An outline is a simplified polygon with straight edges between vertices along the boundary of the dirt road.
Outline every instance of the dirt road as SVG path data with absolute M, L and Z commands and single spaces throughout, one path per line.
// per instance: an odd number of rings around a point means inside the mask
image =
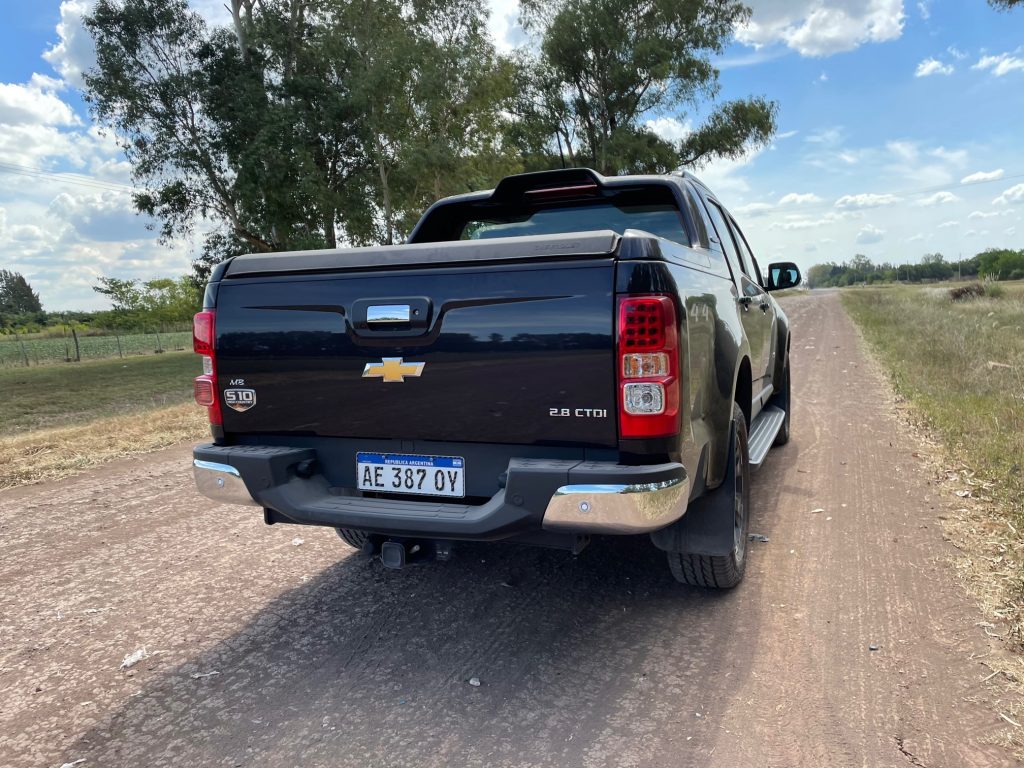
M 187 446 L 107 466 L 69 481 L 0 493 L 0 766 L 156 767 L 161 766 L 847 766 L 996 766 L 1013 762 L 994 742 L 1009 728 L 992 705 L 979 656 L 991 650 L 979 615 L 954 581 L 937 517 L 944 506 L 893 414 L 889 394 L 834 295 L 791 299 L 795 406 L 792 441 L 771 455 L 753 483 L 754 530 L 771 539 L 753 546 L 746 582 L 733 592 L 714 594 L 675 585 L 660 554 L 643 539 L 598 541 L 580 556 L 508 546 L 463 546 L 452 562 L 388 572 L 348 550 L 331 530 L 263 525 L 257 513 L 240 508 L 212 508 L 191 489 Z M 149 658 L 120 671 L 123 657 L 143 647 Z

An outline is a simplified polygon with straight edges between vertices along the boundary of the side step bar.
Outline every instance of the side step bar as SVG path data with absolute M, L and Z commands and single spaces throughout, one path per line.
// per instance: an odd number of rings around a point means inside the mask
M 749 462 L 752 468 L 760 468 L 785 420 L 786 412 L 775 406 L 765 406 L 754 420 L 748 439 L 749 447 Z

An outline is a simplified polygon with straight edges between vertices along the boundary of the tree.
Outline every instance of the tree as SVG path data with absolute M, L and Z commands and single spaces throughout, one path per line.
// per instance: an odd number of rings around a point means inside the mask
M 1008 10 L 1024 2 L 1024 0 L 989 0 L 989 4 L 993 7 L 999 10 Z
M 38 294 L 32 290 L 31 286 L 20 273 L 6 270 L 0 270 L 0 315 L 6 316 L 21 315 L 43 312 Z
M 212 264 L 236 253 L 392 242 L 409 229 L 410 211 L 419 210 L 430 195 L 462 190 L 492 176 L 495 156 L 503 168 L 510 152 L 501 150 L 502 98 L 513 90 L 504 65 L 486 38 L 482 0 L 231 0 L 232 27 L 209 27 L 185 0 L 99 0 L 85 22 L 97 47 L 97 68 L 84 76 L 94 117 L 117 135 L 132 167 L 137 209 L 157 219 L 163 239 L 187 235 L 201 219 L 215 223 L 196 269 L 203 279 Z
M 528 64 L 533 84 L 520 103 L 520 115 L 534 127 L 533 140 L 524 143 L 535 154 L 538 135 L 546 137 L 549 150 L 554 143 L 573 165 L 590 165 L 607 174 L 630 172 L 663 172 L 684 165 L 699 165 L 716 157 L 739 157 L 751 147 L 765 144 L 775 132 L 777 104 L 758 97 L 724 103 L 713 109 L 703 124 L 675 143 L 657 136 L 643 122 L 648 116 L 672 113 L 682 122 L 684 106 L 701 106 L 719 93 L 718 74 L 709 57 L 722 53 L 736 26 L 749 19 L 750 10 L 737 0 L 522 0 L 524 26 L 540 35 L 540 57 Z
M 112 315 L 116 325 L 122 327 L 133 327 L 157 325 L 187 324 L 201 307 L 202 293 L 195 280 L 189 275 L 175 279 L 169 278 L 158 278 L 146 281 L 101 277 L 98 285 L 92 287 L 95 291 L 108 297 L 113 307 Z

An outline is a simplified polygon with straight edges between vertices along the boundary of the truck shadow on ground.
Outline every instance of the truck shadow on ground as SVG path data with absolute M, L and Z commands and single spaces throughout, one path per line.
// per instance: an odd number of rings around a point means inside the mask
M 747 676 L 768 587 L 750 578 L 737 590 L 720 593 L 688 588 L 673 582 L 662 554 L 644 537 L 596 540 L 582 555 L 505 545 L 460 544 L 451 562 L 427 564 L 392 573 L 355 552 L 270 603 L 236 634 L 186 663 L 147 682 L 113 717 L 82 737 L 69 754 L 102 766 L 221 765 L 571 765 L 627 743 L 643 750 L 642 734 L 666 725 L 690 736 L 686 749 L 707 753 L 718 737 L 715 721 Z M 755 479 L 753 489 L 766 530 L 772 529 L 774 485 Z M 238 573 L 240 591 L 246 574 Z

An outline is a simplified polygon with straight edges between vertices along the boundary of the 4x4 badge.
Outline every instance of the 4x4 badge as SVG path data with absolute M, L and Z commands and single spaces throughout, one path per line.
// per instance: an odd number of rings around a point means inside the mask
M 385 383 L 399 383 L 404 382 L 406 376 L 419 377 L 425 367 L 425 363 L 419 362 L 412 362 L 406 363 L 400 358 L 382 358 L 382 363 L 367 363 L 363 370 L 362 377 L 366 378 L 381 377 Z

